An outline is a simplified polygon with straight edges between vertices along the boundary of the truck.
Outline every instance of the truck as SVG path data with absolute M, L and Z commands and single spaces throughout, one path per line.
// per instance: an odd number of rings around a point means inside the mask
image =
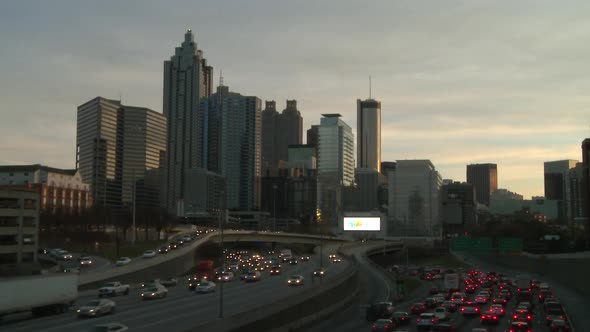
M 531 290 L 531 277 L 528 275 L 517 275 L 516 278 L 516 284 L 517 292 L 520 292 L 524 290 L 529 291 Z
M 11 278 L 0 278 L 0 313 L 0 322 L 3 316 L 15 313 L 31 311 L 33 315 L 38 315 L 52 313 L 61 313 L 66 312 L 71 305 L 78 299 L 78 275 L 74 274 L 60 274 L 51 274 L 28 276 L 22 276 Z
M 450 291 L 459 291 L 459 280 L 460 282 L 459 274 L 455 273 L 449 273 L 444 275 L 444 288 Z
M 120 282 L 117 281 L 113 282 L 109 282 L 103 285 L 103 287 L 99 288 L 98 293 L 99 298 L 101 298 L 105 296 L 114 296 L 123 294 L 124 295 L 128 295 L 129 293 L 130 286 L 127 284 L 123 284 Z
M 283 260 L 281 261 L 285 262 L 289 261 L 292 257 L 292 253 L 290 249 L 282 249 L 281 251 L 280 249 L 280 253 L 279 257 Z
M 196 266 L 196 270 L 195 277 L 199 280 L 203 279 L 208 280 L 214 280 L 215 275 L 214 274 L 214 262 L 211 260 L 202 260 L 197 262 Z

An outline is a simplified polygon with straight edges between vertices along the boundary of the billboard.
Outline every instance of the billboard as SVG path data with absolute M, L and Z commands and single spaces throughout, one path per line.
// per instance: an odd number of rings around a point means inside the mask
M 344 231 L 380 231 L 381 222 L 380 221 L 380 217 L 344 217 L 343 223 Z

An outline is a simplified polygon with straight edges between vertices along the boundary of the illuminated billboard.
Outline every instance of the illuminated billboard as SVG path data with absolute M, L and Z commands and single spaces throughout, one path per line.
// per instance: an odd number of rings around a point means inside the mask
M 381 222 L 380 221 L 380 217 L 344 217 L 343 225 L 344 227 L 344 231 L 380 231 Z

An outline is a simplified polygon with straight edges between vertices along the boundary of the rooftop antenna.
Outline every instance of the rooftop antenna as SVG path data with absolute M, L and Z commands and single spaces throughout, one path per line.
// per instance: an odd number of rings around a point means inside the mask
M 122 100 L 122 94 L 123 93 L 119 92 L 119 101 L 121 104 Z
M 369 99 L 373 98 L 372 97 L 372 88 L 371 79 L 371 75 L 369 75 Z
M 220 74 L 219 85 L 222 86 L 223 86 L 223 79 L 222 70 L 220 70 Z

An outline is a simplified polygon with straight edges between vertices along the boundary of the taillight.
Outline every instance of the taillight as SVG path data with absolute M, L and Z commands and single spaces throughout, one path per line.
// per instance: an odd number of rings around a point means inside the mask
M 377 328 L 376 324 L 373 324 L 372 327 L 373 329 Z
M 389 325 L 385 325 L 384 328 L 387 329 L 389 328 Z
M 461 311 L 465 311 L 465 308 L 461 308 Z
M 527 315 L 527 320 L 531 320 L 531 316 L 529 315 Z
M 482 320 L 486 318 L 485 317 L 483 314 L 481 317 Z
M 517 315 L 514 315 L 513 318 L 514 319 L 516 320 L 518 317 Z

